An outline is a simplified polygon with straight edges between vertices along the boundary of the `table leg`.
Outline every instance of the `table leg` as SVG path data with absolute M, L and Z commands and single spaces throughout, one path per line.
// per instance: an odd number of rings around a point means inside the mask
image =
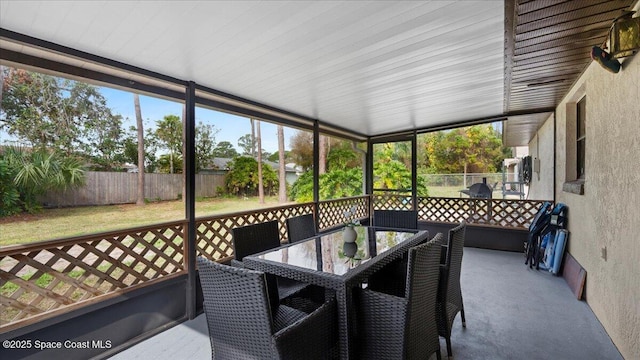
M 355 359 L 357 353 L 355 341 L 354 341 L 356 322 L 353 305 L 353 289 L 348 286 L 343 286 L 336 294 L 338 306 L 339 326 L 339 335 L 340 357 L 342 359 Z
M 340 356 L 341 359 L 349 359 L 350 346 L 349 342 L 349 327 L 348 320 L 349 316 L 348 312 L 347 289 L 348 288 L 344 287 L 337 291 L 336 291 L 338 318 L 338 328 Z

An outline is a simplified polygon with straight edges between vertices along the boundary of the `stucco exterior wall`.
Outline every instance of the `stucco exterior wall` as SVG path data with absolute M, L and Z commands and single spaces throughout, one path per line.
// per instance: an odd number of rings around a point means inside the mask
M 625 61 L 621 73 L 612 74 L 593 62 L 556 109 L 557 150 L 556 183 L 557 201 L 568 205 L 570 238 L 567 249 L 587 271 L 586 300 L 622 354 L 627 359 L 640 359 L 640 272 L 640 54 Z M 562 191 L 563 183 L 575 175 L 575 157 L 566 151 L 571 149 L 571 141 L 575 141 L 575 127 L 571 119 L 574 103 L 586 94 L 586 149 L 584 194 L 580 195 Z
M 533 172 L 531 182 L 529 188 L 529 199 L 534 200 L 553 200 L 554 161 L 553 115 L 545 121 L 542 127 L 538 130 L 536 135 L 529 144 L 529 153 L 533 159 L 538 159 L 540 164 L 539 168 L 539 172 Z

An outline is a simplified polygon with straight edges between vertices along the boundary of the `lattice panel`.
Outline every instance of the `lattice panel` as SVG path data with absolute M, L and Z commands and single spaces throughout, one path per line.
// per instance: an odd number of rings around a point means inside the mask
M 45 312 L 72 305 L 103 295 L 183 270 L 183 223 L 172 223 L 157 227 L 138 228 L 120 232 L 112 232 L 76 238 L 71 241 L 66 241 L 45 245 L 37 244 L 16 250 L 10 248 L 0 252 L 0 302 L 2 306 L 0 313 L 0 328 Z
M 279 225 L 280 238 L 281 242 L 286 242 L 288 238 L 285 222 L 287 218 L 313 213 L 313 203 L 304 203 L 291 206 L 256 210 L 249 212 L 238 213 L 222 216 L 218 216 L 198 219 L 196 223 L 196 228 L 197 254 L 204 256 L 215 261 L 222 260 L 233 256 L 233 244 L 232 229 L 238 227 L 270 221 L 277 220 Z
M 542 205 L 546 201 L 516 200 L 492 200 L 492 220 L 495 225 L 499 225 L 505 227 L 526 228 L 527 230 L 529 226 Z
M 463 220 L 473 224 L 482 224 L 498 226 L 509 228 L 527 228 L 535 216 L 544 201 L 518 200 L 482 199 L 460 198 L 441 198 L 429 197 L 429 198 L 418 198 L 418 216 L 419 220 L 442 222 L 457 223 Z
M 467 221 L 474 212 L 474 203 L 472 199 L 460 198 L 430 198 L 419 198 L 418 216 L 419 220 L 423 220 L 439 222 L 444 222 L 457 223 L 461 221 Z
M 341 225 L 346 222 L 345 216 L 345 212 L 355 209 L 355 214 L 354 219 L 363 220 L 369 217 L 369 196 L 362 196 L 360 197 L 354 197 L 335 200 L 324 201 L 319 203 L 319 212 L 318 221 L 319 229 L 322 230 Z
M 373 195 L 373 206 L 374 210 L 413 210 L 412 197 L 411 195 L 394 195 L 387 194 L 383 195 Z

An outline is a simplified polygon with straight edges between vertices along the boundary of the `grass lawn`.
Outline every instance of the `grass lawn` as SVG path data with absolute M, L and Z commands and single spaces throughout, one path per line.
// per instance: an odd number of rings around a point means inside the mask
M 429 195 L 431 197 L 459 197 L 460 195 L 459 190 L 461 190 L 464 188 L 461 186 L 451 186 L 447 187 L 443 186 L 430 186 L 432 187 L 428 187 Z
M 0 220 L 0 246 L 34 242 L 127 228 L 168 221 L 184 219 L 185 215 L 184 204 L 180 201 L 165 201 L 146 204 L 145 206 L 137 206 L 133 204 L 52 209 L 47 209 L 35 214 L 21 214 Z M 259 204 L 257 197 L 246 199 L 237 199 L 217 198 L 200 200 L 196 201 L 196 217 L 236 212 L 253 209 L 277 206 L 277 197 L 267 197 L 264 204 Z
M 180 201 L 152 202 L 143 206 L 137 206 L 133 204 L 52 209 L 48 209 L 36 214 L 21 214 L 7 218 L 0 218 L 0 246 L 29 243 L 36 241 L 48 240 L 133 227 L 176 220 L 185 219 L 184 204 Z M 267 207 L 278 206 L 277 197 L 267 197 L 264 204 L 259 204 L 256 196 L 248 199 L 236 198 L 217 198 L 201 199 L 196 201 L 196 213 L 198 217 L 236 212 Z M 461 187 L 433 187 L 428 188 L 431 197 L 459 197 Z M 494 198 L 501 198 L 501 191 L 494 191 Z

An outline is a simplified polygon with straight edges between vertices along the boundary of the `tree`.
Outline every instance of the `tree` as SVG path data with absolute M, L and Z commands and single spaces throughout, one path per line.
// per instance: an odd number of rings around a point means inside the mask
M 347 169 L 333 169 L 324 174 L 320 175 L 319 179 L 320 193 L 320 198 L 324 200 L 345 197 L 355 196 L 361 194 L 363 178 L 362 177 L 362 169 L 358 167 Z M 308 202 L 313 201 L 313 172 L 308 171 L 301 175 L 291 187 L 290 197 L 297 202 Z
M 157 162 L 157 168 L 158 172 L 163 173 L 172 174 L 172 170 L 174 174 L 183 174 L 183 160 L 182 156 L 178 154 L 173 156 L 169 154 L 163 154 L 158 157 Z
M 281 152 L 277 151 L 272 154 L 270 154 L 267 158 L 268 161 L 275 162 L 279 162 L 280 160 L 280 153 Z M 291 162 L 294 160 L 292 160 L 290 151 L 284 150 L 283 154 L 285 163 Z M 263 153 L 263 156 L 265 156 L 265 153 Z
M 90 164 L 91 170 L 110 171 L 122 168 L 122 116 L 118 114 L 113 114 L 107 103 L 106 99 L 96 87 L 82 82 L 71 82 L 72 86 L 70 92 L 69 98 L 76 107 L 73 112 L 73 118 L 79 128 L 77 137 L 74 141 Z M 71 152 L 67 150 L 67 155 L 78 150 L 74 148 Z
M 8 69 L 1 65 L 0 66 L 0 115 L 2 112 L 2 98 L 4 85 L 5 73 Z
M 241 155 L 254 157 L 254 152 L 255 154 L 254 147 L 253 138 L 252 134 L 248 134 L 244 135 L 238 139 L 238 145 L 242 151 Z
M 20 204 L 20 193 L 18 187 L 13 181 L 18 170 L 14 167 L 10 166 L 9 162 L 0 152 L 0 217 L 9 216 L 18 213 L 22 210 Z
M 278 199 L 279 203 L 285 203 L 287 200 L 286 187 L 285 156 L 284 131 L 282 125 L 278 125 L 277 128 L 278 150 L 279 177 L 279 184 Z
M 320 175 L 326 173 L 327 157 L 328 138 L 323 135 L 319 135 L 319 157 L 318 172 Z
M 259 203 L 263 205 L 265 201 L 264 198 L 263 173 L 262 158 L 262 151 L 257 152 L 258 179 L 258 187 Z M 260 121 L 255 121 L 256 131 L 257 137 L 256 135 L 257 145 L 258 149 L 261 149 L 261 138 L 260 125 Z M 252 124 L 255 122 L 252 118 Z
M 143 164 L 145 172 L 150 173 L 156 172 L 157 164 L 157 160 L 155 154 L 157 150 L 157 143 L 153 129 L 146 128 L 146 133 L 143 137 L 144 141 L 144 153 Z M 123 139 L 123 161 L 133 164 L 139 165 L 138 150 L 138 132 L 136 126 L 131 126 Z
M 374 149 L 374 166 L 373 170 L 374 180 L 374 189 L 406 190 L 408 192 L 412 187 L 411 158 L 410 143 L 406 142 L 380 143 Z M 428 196 L 428 191 L 425 185 L 425 180 L 423 176 L 417 175 L 417 194 L 420 196 Z
M 296 164 L 302 167 L 305 172 L 313 167 L 313 133 L 306 131 L 298 131 L 291 137 L 291 149 L 290 153 L 293 160 Z
M 255 120 L 252 118 L 250 118 L 251 130 L 251 151 L 250 155 L 255 158 L 256 158 L 256 133 Z
M 75 129 L 67 114 L 70 109 L 63 106 L 63 100 L 61 88 L 63 84 L 59 84 L 56 78 L 42 74 L 15 69 L 10 69 L 4 80 L 3 88 L 2 109 L 3 113 L 2 122 L 2 128 L 28 146 L 40 148 L 51 147 L 62 148 L 70 150 L 69 141 L 77 136 L 71 132 Z
M 68 156 L 80 153 L 95 170 L 110 170 L 119 167 L 121 160 L 122 119 L 120 115 L 114 114 L 106 104 L 106 100 L 96 87 L 85 83 L 68 80 L 34 72 L 10 68 L 6 72 L 2 85 L 3 89 L 0 119 L 0 127 L 29 147 L 53 149 Z
M 249 196 L 253 196 L 257 195 L 258 181 L 258 163 L 254 158 L 246 156 L 238 156 L 228 163 L 229 170 L 225 176 L 225 185 L 229 194 Z M 277 176 L 274 170 L 268 165 L 263 168 L 263 181 L 266 192 L 273 193 L 276 191 L 278 182 Z
M 156 129 L 155 134 L 160 143 L 165 149 L 169 151 L 169 155 L 168 159 L 169 163 L 169 173 L 175 173 L 174 162 L 177 156 L 181 156 L 182 150 L 182 123 L 180 117 L 175 115 L 166 115 L 163 119 L 156 122 Z
M 238 153 L 231 143 L 227 141 L 221 141 L 215 147 L 213 152 L 215 157 L 229 158 L 233 158 L 239 155 Z
M 145 205 L 145 195 L 144 191 L 145 187 L 145 171 L 144 167 L 145 157 L 144 134 L 143 123 L 139 98 L 138 94 L 134 93 L 134 104 L 137 128 L 137 163 L 138 167 L 137 188 L 136 205 L 141 206 Z
M 327 167 L 329 170 L 350 168 L 362 166 L 361 162 L 362 162 L 361 156 L 351 147 L 351 142 L 344 140 L 338 140 L 332 139 L 332 145 L 327 157 Z
M 215 136 L 218 132 L 214 125 L 206 124 L 199 122 L 195 129 L 195 160 L 196 172 L 200 172 L 204 168 L 211 165 L 212 160 L 215 157 L 214 152 L 216 143 L 215 142 Z
M 419 145 L 428 158 L 422 160 L 428 165 L 428 171 L 434 173 L 487 172 L 495 172 L 499 170 L 504 157 L 509 152 L 502 145 L 501 134 L 489 124 L 485 125 L 478 125 L 434 133 L 426 134 L 420 137 Z

